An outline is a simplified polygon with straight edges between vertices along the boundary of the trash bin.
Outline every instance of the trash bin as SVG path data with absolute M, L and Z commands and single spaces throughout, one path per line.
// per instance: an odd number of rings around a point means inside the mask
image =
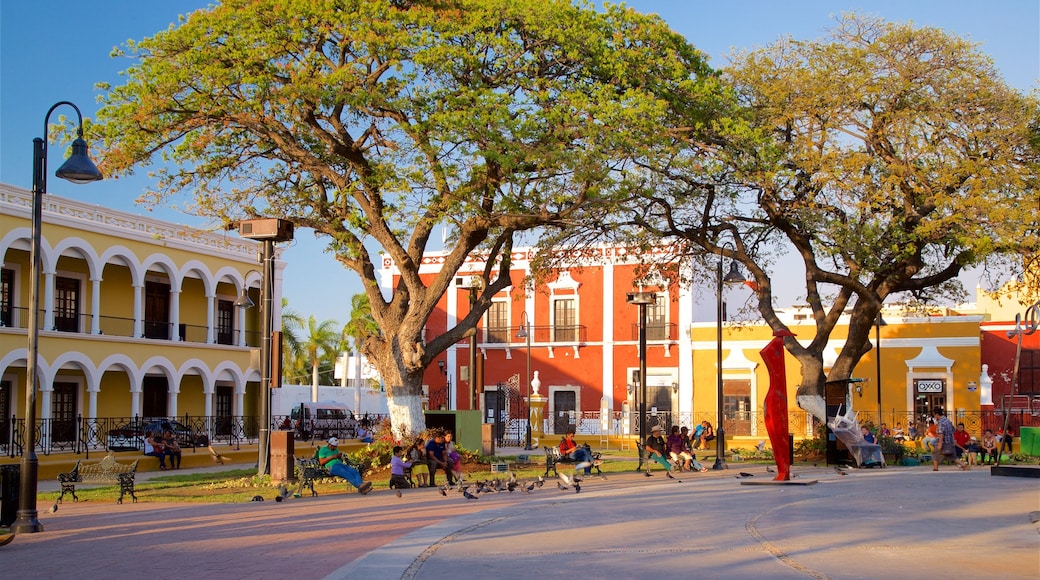
M 15 521 L 18 505 L 20 481 L 20 465 L 14 464 L 0 466 L 0 527 L 8 527 Z
M 285 430 L 270 431 L 270 471 L 272 482 L 279 482 L 294 479 L 295 460 L 294 453 L 294 432 Z

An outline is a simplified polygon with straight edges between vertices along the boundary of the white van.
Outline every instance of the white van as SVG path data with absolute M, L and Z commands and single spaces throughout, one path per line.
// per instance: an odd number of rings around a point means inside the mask
M 339 403 L 321 402 L 303 402 L 292 408 L 290 416 L 298 438 L 304 440 L 320 439 L 325 440 L 332 436 L 350 439 L 356 437 L 358 423 L 353 413 L 348 406 Z

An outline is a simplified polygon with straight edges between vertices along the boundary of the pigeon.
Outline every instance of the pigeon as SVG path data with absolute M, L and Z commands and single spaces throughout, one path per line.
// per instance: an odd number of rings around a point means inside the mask
M 288 488 L 283 484 L 279 486 L 279 496 L 281 498 L 276 501 L 281 501 L 288 498 L 290 495 Z
M 212 460 L 216 463 L 223 465 L 226 460 L 223 456 L 216 452 L 211 445 L 206 445 L 211 455 Z
M 579 483 L 576 482 L 574 485 L 575 493 L 579 493 L 581 491 L 581 487 Z
M 464 488 L 463 491 L 463 495 L 466 499 L 471 500 L 475 500 L 480 499 L 475 495 L 473 494 L 468 491 L 468 488 Z
M 508 474 L 509 475 L 508 479 L 508 483 L 515 484 L 517 483 L 517 479 L 516 474 L 510 471 Z
M 56 513 L 56 512 L 58 509 L 58 503 L 54 503 L 50 508 L 48 511 L 50 513 Z
M 565 491 L 568 490 L 568 486 L 566 486 L 561 482 L 557 482 L 558 487 L 561 491 Z
M 764 448 L 765 442 L 766 444 L 765 440 L 762 440 L 756 445 L 756 449 L 760 452 L 762 452 Z
M 651 473 L 648 471 L 646 471 L 645 474 L 645 476 L 649 478 L 649 477 L 653 477 L 652 473 Z
M 536 486 L 536 482 L 532 481 L 527 485 L 521 488 L 526 493 L 530 493 L 534 490 Z
M 274 499 L 276 502 L 280 502 L 284 501 L 284 497 L 280 495 L 276 495 L 274 498 Z
M 402 493 L 400 489 L 396 490 L 396 495 L 399 499 L 400 498 L 402 497 Z
M 540 475 L 539 474 L 537 481 L 537 485 L 539 488 L 543 486 L 544 484 L 544 477 Z
M 513 493 L 518 486 L 519 484 L 515 481 L 511 481 L 506 484 L 506 488 L 509 493 Z
M 772 467 L 768 466 L 766 468 L 767 473 L 776 473 L 776 472 Z
M 672 475 L 670 471 L 666 471 L 666 476 L 670 479 L 675 479 L 673 475 Z
M 441 495 L 446 497 L 447 495 L 447 491 L 446 487 L 443 486 L 439 488 L 439 490 Z
M 753 477 L 754 475 L 750 473 L 746 472 L 739 472 L 738 476 L 735 477 L 740 478 L 746 478 Z
M 840 468 L 838 467 L 834 467 L 835 472 L 840 476 L 844 476 L 848 475 L 848 473 Z
M 260 502 L 264 501 L 264 498 L 260 495 L 256 495 L 252 497 L 251 501 L 256 502 Z

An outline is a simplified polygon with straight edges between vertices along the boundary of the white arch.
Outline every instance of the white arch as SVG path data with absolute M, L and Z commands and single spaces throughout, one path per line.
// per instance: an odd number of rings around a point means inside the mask
M 153 368 L 157 368 L 163 371 L 163 373 L 171 383 L 175 382 L 178 378 L 178 374 L 177 370 L 169 360 L 165 357 L 157 356 L 153 356 L 140 365 L 140 369 L 142 377 L 147 375 Z
M 144 275 L 152 266 L 156 266 L 165 271 L 170 279 L 171 287 L 171 291 L 176 292 L 180 292 L 182 279 L 180 274 L 180 270 L 169 256 L 159 253 L 153 253 L 146 258 L 141 262 L 142 280 Z
M 23 249 L 28 252 L 31 245 L 31 229 L 27 227 L 20 227 L 10 230 L 0 241 L 0 256 L 6 255 L 7 251 L 13 248 Z M 19 242 L 25 241 L 25 248 L 21 248 Z
M 101 375 L 97 370 L 92 360 L 82 352 L 72 351 L 63 353 L 56 358 L 52 365 L 55 370 L 55 374 L 67 364 L 77 364 L 83 373 L 87 382 L 87 391 L 100 390 Z M 52 385 L 53 381 L 49 381 L 48 384 Z
M 130 392 L 140 392 L 141 388 L 143 374 L 132 359 L 128 356 L 124 354 L 112 354 L 104 359 L 98 366 L 98 374 L 101 376 L 110 369 L 114 367 L 121 367 L 128 376 L 130 380 Z
M 187 277 L 190 272 L 198 272 L 200 278 L 204 286 L 206 297 L 215 294 L 217 281 L 214 277 L 208 266 L 201 261 L 192 259 L 185 263 L 181 268 L 178 274 L 182 280 Z
M 68 237 L 58 241 L 54 248 L 55 262 L 54 267 L 56 268 L 58 259 L 64 254 L 66 250 L 73 250 L 79 253 L 79 257 L 83 259 L 88 265 L 88 269 L 89 279 L 94 280 L 100 277 L 103 264 L 94 248 L 90 243 L 83 239 L 78 237 Z
M 213 371 L 213 378 L 212 391 L 206 394 L 215 393 L 215 383 L 220 380 L 225 380 L 225 376 L 234 383 L 236 394 L 244 394 L 247 381 L 246 375 L 242 371 L 242 369 L 233 363 L 225 361 L 216 366 Z
M 171 384 L 171 390 L 175 388 L 174 392 L 180 393 L 180 384 L 185 376 L 192 370 L 197 371 L 203 382 L 204 392 L 208 392 L 208 387 L 213 381 L 213 374 L 206 363 L 199 359 L 193 358 L 184 362 L 178 370 L 177 385 L 175 387 Z
M 135 253 L 125 246 L 120 245 L 116 245 L 108 248 L 103 251 L 100 256 L 100 260 L 102 264 L 102 269 L 110 263 L 116 262 L 115 258 L 119 258 L 122 263 L 130 270 L 131 278 L 131 283 L 135 286 L 139 286 L 143 285 L 143 274 L 144 270 Z

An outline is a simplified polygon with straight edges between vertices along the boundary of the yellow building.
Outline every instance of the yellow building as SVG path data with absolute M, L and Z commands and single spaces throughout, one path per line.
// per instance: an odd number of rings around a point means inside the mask
M 42 271 L 39 294 L 42 320 L 38 340 L 40 387 L 36 402 L 41 447 L 64 448 L 77 444 L 104 447 L 113 428 L 151 418 L 178 419 L 196 433 L 217 437 L 254 430 L 259 376 L 254 354 L 259 343 L 260 309 L 235 305 L 244 288 L 259 305 L 258 243 L 222 233 L 209 233 L 153 219 L 45 194 L 41 245 Z M 2 259 L 0 311 L 0 450 L 17 438 L 25 415 L 27 340 L 30 299 L 31 192 L 0 183 L 0 255 Z M 274 328 L 280 328 L 280 282 L 282 269 L 279 263 L 274 284 Z
M 898 424 L 904 427 L 925 416 L 932 407 L 939 406 L 964 419 L 976 433 L 980 417 L 980 330 L 981 316 L 941 316 L 907 319 L 891 312 L 882 316 L 886 324 L 880 327 L 880 348 L 873 349 L 860 360 L 853 377 L 866 379 L 850 386 L 850 403 L 862 422 L 886 423 L 893 430 Z M 763 324 L 725 323 L 723 331 L 722 370 L 727 437 L 748 438 L 757 442 L 766 437 L 763 414 L 763 400 L 768 388 L 768 374 L 759 352 L 772 339 L 772 331 Z M 717 343 L 715 322 L 692 324 L 694 384 L 693 395 L 694 423 L 705 419 L 714 424 L 717 402 Z M 799 363 L 785 350 L 786 370 L 791 429 L 797 436 L 812 436 L 812 424 L 807 413 L 797 407 L 794 394 L 801 380 Z M 813 322 L 795 308 L 782 313 L 782 317 L 803 344 L 811 340 L 815 333 Z M 829 370 L 845 340 L 848 323 L 840 322 L 833 332 L 824 360 L 825 371 Z M 880 351 L 880 368 L 877 356 Z

